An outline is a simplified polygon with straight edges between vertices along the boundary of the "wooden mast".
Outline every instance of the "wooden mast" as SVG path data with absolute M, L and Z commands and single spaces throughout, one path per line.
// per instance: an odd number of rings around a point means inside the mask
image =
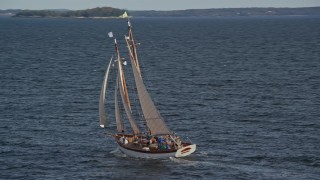
M 125 78 L 123 71 L 122 65 L 122 61 L 120 55 L 117 42 L 115 38 L 114 40 L 115 44 L 115 48 L 117 55 L 118 60 L 118 64 L 120 75 L 120 81 L 122 84 L 123 89 L 126 101 L 130 110 L 131 110 L 131 106 L 129 97 Z
M 134 59 L 134 61 L 136 65 L 138 71 L 141 77 L 141 74 L 139 62 L 138 60 L 136 48 L 133 36 L 131 24 L 129 18 L 128 20 L 128 24 L 129 38 L 131 45 L 132 51 L 132 55 Z
M 115 45 L 115 49 L 117 53 L 118 61 L 118 69 L 119 73 L 118 76 L 120 77 L 119 81 L 119 85 L 121 86 L 119 89 L 123 104 L 123 105 L 132 129 L 134 134 L 139 134 L 140 132 L 139 128 L 132 114 L 131 109 L 129 97 L 127 88 L 124 74 L 122 66 L 122 62 L 119 51 L 118 46 L 116 39 L 114 39 Z

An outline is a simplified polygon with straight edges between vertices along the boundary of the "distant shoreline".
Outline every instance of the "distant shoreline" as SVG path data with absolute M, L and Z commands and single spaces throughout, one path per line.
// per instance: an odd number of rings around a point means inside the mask
M 165 11 L 129 11 L 130 15 L 134 17 L 227 17 L 250 16 L 282 16 L 315 15 L 320 15 L 320 7 L 316 7 L 294 8 L 275 8 L 269 7 L 271 8 L 231 8 L 209 9 L 191 9 L 187 10 Z
M 114 8 L 108 7 L 97 8 L 92 8 L 94 9 L 81 10 L 73 11 L 65 9 L 53 10 L 38 10 L 34 11 L 30 10 L 0 10 L 0 16 L 24 17 L 37 18 L 45 17 L 60 18 L 81 18 L 104 19 L 118 19 L 123 12 L 128 11 L 130 16 L 135 17 L 146 17 L 144 18 L 153 17 L 226 17 L 267 16 L 313 16 L 320 15 L 320 7 L 314 7 L 292 8 L 275 8 L 271 7 L 265 8 L 230 8 L 208 9 L 194 9 L 182 10 L 160 11 L 138 11 L 122 10 Z
M 21 16 L 17 17 L 11 16 L 7 16 L 5 17 L 21 18 L 48 18 L 63 19 L 123 19 L 125 18 L 115 17 L 62 17 L 48 16 L 44 17 L 38 16 Z M 0 14 L 0 18 L 2 16 L 4 16 Z

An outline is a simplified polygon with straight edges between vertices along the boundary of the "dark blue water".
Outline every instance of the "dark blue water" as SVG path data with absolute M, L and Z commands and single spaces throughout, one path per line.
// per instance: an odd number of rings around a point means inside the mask
M 197 150 L 192 156 L 181 159 L 153 160 L 144 160 L 127 157 L 118 151 L 112 139 L 104 136 L 104 130 L 99 127 L 98 116 L 98 102 L 101 84 L 107 62 L 114 51 L 112 41 L 107 38 L 107 32 L 113 31 L 119 39 L 123 56 L 127 58 L 123 37 L 126 32 L 126 22 L 121 20 L 37 19 L 0 18 L 0 179 L 123 179 L 127 178 L 186 179 L 319 179 L 320 165 L 320 17 L 283 17 L 265 18 L 247 18 L 185 19 L 181 18 L 167 19 L 132 19 L 136 40 L 142 44 L 138 48 L 145 78 L 151 94 L 170 128 L 183 137 L 188 137 L 199 146 Z

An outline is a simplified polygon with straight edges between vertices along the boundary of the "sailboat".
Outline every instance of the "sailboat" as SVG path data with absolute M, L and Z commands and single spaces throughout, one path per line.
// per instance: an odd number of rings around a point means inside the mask
M 189 142 L 182 141 L 174 132 L 169 129 L 165 122 L 163 117 L 161 116 L 145 86 L 139 63 L 136 46 L 134 39 L 130 21 L 128 18 L 128 36 L 125 34 L 125 41 L 128 49 L 135 87 L 134 89 L 136 96 L 139 100 L 139 106 L 142 112 L 140 117 L 139 115 L 140 122 L 143 122 L 144 127 L 139 126 L 136 120 L 137 118 L 133 111 L 138 108 L 133 109 L 131 104 L 123 64 L 127 64 L 121 58 L 117 41 L 112 32 L 108 33 L 109 37 L 114 38 L 114 45 L 117 58 L 115 59 L 111 58 L 105 74 L 101 89 L 99 104 L 100 127 L 106 128 L 107 124 L 107 118 L 105 109 L 106 99 L 108 81 L 111 64 L 117 69 L 115 80 L 114 103 L 114 114 L 116 125 L 116 132 L 111 134 L 120 150 L 125 154 L 132 157 L 143 158 L 162 159 L 172 157 L 185 157 L 196 151 L 196 145 Z M 131 130 L 127 131 L 124 125 L 125 118 L 127 120 Z

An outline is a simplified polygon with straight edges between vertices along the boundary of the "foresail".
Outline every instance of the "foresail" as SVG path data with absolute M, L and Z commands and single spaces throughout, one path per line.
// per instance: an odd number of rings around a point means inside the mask
M 107 86 L 108 77 L 111 63 L 112 61 L 112 57 L 110 61 L 111 62 L 109 62 L 107 70 L 105 74 L 104 80 L 103 81 L 100 95 L 99 104 L 99 111 L 100 121 L 100 125 L 102 128 L 106 127 L 107 123 L 106 115 L 105 110 L 105 94 Z
M 121 119 L 120 113 L 120 109 L 118 103 L 118 96 L 119 78 L 117 75 L 117 80 L 116 85 L 117 83 L 115 90 L 115 116 L 116 120 L 117 130 L 119 133 L 122 132 L 124 132 L 124 128 L 123 123 Z
M 168 128 L 165 123 L 154 104 L 149 94 L 137 69 L 136 65 L 132 62 L 131 62 L 135 80 L 139 99 L 144 116 L 145 119 L 147 123 L 147 125 L 151 132 L 151 134 L 170 134 L 170 130 Z
M 119 83 L 120 87 L 119 89 L 122 100 L 122 103 L 124 107 L 124 109 L 128 118 L 129 122 L 134 133 L 135 134 L 139 134 L 140 132 L 140 131 L 135 120 L 134 119 L 134 118 L 128 105 L 126 100 L 123 88 L 122 87 L 121 88 L 122 84 L 119 79 L 118 85 Z

